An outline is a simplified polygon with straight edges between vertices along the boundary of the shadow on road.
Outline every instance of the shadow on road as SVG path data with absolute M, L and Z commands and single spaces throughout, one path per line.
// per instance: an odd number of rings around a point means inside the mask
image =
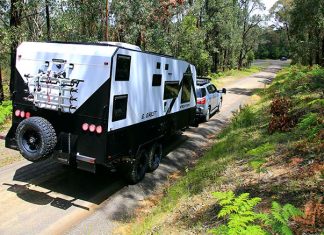
M 121 189 L 127 186 L 127 183 L 123 180 L 121 175 L 116 173 L 112 173 L 107 170 L 100 168 L 98 173 L 93 174 L 60 164 L 50 159 L 41 162 L 32 163 L 17 169 L 12 180 L 27 183 L 25 184 L 15 184 L 3 183 L 4 186 L 8 186 L 7 190 L 16 193 L 17 197 L 29 203 L 37 205 L 50 205 L 59 209 L 66 210 L 73 206 L 86 210 L 91 209 L 80 204 L 78 200 L 84 201 L 99 205 Z M 164 141 L 164 155 L 167 155 L 188 139 L 186 136 L 177 134 Z M 172 161 L 173 159 L 164 158 L 162 161 L 166 172 L 168 167 L 173 167 L 180 168 L 183 163 L 182 161 Z M 155 183 L 158 179 L 160 174 L 164 174 L 165 172 L 155 174 L 147 174 L 149 179 L 154 175 Z M 147 188 L 150 192 L 152 188 L 151 182 L 146 182 L 142 188 Z M 61 193 L 62 196 L 53 196 Z M 133 195 L 128 195 L 130 199 Z
M 228 93 L 239 95 L 250 96 L 254 94 L 255 92 L 259 90 L 260 89 L 255 89 L 239 88 L 230 88 L 229 90 L 228 88 Z

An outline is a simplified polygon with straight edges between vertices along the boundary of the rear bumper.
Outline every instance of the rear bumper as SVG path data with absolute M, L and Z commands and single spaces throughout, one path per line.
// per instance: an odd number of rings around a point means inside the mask
M 197 107 L 196 110 L 196 117 L 203 117 L 207 115 L 207 109 L 205 109 L 202 107 Z

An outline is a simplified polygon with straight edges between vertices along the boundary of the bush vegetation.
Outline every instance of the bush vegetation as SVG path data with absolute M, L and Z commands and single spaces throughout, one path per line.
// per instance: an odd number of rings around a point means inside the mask
M 236 162 L 246 162 L 252 170 L 261 171 L 266 168 L 265 163 L 269 161 L 269 157 L 275 160 L 275 156 L 280 155 L 284 160 L 282 164 L 288 163 L 297 155 L 300 159 L 301 166 L 316 162 L 323 164 L 323 130 L 324 121 L 323 116 L 324 110 L 323 101 L 324 69 L 319 67 L 310 67 L 294 66 L 285 69 L 279 74 L 271 86 L 266 91 L 258 92 L 261 97 L 261 102 L 251 107 L 247 107 L 233 117 L 233 121 L 217 138 L 215 143 L 204 155 L 193 168 L 185 172 L 183 177 L 167 189 L 165 194 L 161 201 L 145 219 L 138 223 L 134 223 L 131 227 L 134 234 L 139 234 L 154 230 L 160 232 L 171 232 L 170 228 L 164 225 L 171 214 L 176 211 L 181 202 L 190 200 L 194 197 L 201 196 L 202 192 L 228 181 L 222 177 L 223 172 L 232 164 Z M 273 193 L 280 203 L 289 203 L 291 199 L 298 208 L 305 204 L 305 200 L 312 195 L 320 198 L 319 182 L 312 178 L 310 179 L 314 188 L 307 189 L 307 176 L 289 183 L 273 186 Z M 279 112 L 274 104 L 277 99 L 289 100 L 289 106 L 285 112 L 294 122 L 289 128 L 269 130 L 273 114 Z M 279 204 L 272 204 L 273 210 L 280 208 Z M 278 197 L 283 194 L 294 195 L 293 197 Z M 201 223 L 190 224 L 191 227 L 197 226 Z M 205 227 L 199 232 L 206 232 Z M 279 234 L 287 234 L 282 232 L 278 231 Z M 282 212 L 283 217 L 287 212 Z M 278 109 L 282 108 L 279 104 Z M 247 188 L 245 190 L 252 190 Z
M 3 125 L 5 121 L 9 118 L 12 112 L 12 106 L 11 101 L 4 101 L 0 106 L 0 128 L 2 124 Z

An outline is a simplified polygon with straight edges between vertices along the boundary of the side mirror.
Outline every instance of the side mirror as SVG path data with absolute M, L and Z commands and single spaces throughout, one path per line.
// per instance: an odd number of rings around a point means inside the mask
M 227 92 L 226 88 L 223 88 L 222 91 L 222 93 L 226 94 Z

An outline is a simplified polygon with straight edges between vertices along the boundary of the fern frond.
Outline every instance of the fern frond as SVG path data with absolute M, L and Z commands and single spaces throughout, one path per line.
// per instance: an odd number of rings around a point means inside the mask
M 287 220 L 293 217 L 299 216 L 303 216 L 303 212 L 301 210 L 290 204 L 287 204 L 283 206 L 283 211 L 285 214 L 289 214 L 289 216 Z
M 260 220 L 266 224 L 267 225 L 271 224 L 270 223 L 270 219 L 268 214 L 260 213 L 256 213 L 255 216 L 258 220 Z
M 232 214 L 233 212 L 237 213 L 239 209 L 237 206 L 231 205 L 226 205 L 228 206 L 224 206 L 218 214 L 218 218 L 222 218 L 227 216 L 228 215 Z
M 240 228 L 245 228 L 251 223 L 255 221 L 256 219 L 253 215 L 247 216 L 243 216 L 235 214 L 232 214 L 229 218 L 228 227 L 231 228 L 237 228 L 242 227 Z
M 255 235 L 267 235 L 266 231 L 263 230 L 261 226 L 257 225 L 250 225 L 252 226 L 248 226 L 246 229 L 246 233 L 244 234 Z
M 226 192 L 213 192 L 212 195 L 218 200 L 220 205 L 224 205 L 231 204 L 235 197 L 235 195 L 233 191 L 230 191 Z
M 281 228 L 281 234 L 284 235 L 293 235 L 293 233 L 290 228 L 286 225 L 282 225 Z

